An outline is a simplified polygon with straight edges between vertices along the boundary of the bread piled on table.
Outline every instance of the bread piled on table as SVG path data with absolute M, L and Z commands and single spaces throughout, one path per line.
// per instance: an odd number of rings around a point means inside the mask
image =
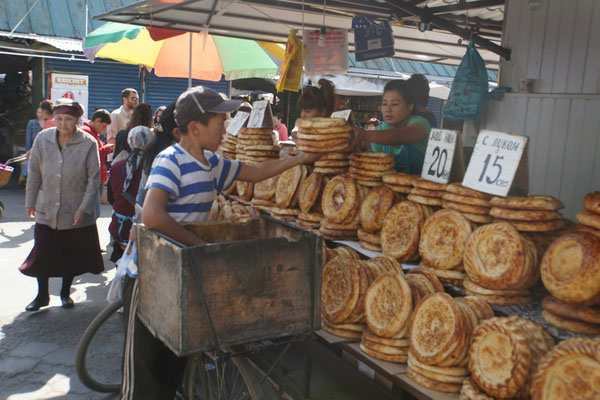
M 389 188 L 393 191 L 397 193 L 405 195 L 410 193 L 413 188 L 415 180 L 421 179 L 419 175 L 410 175 L 400 172 L 394 172 L 396 173 L 387 174 L 382 177 L 383 184 Z
M 322 174 L 314 171 L 299 185 L 298 205 L 300 212 L 297 217 L 296 221 L 300 227 L 308 229 L 317 229 L 320 227 L 323 216 L 321 206 L 321 197 L 322 189 L 327 180 L 325 178 Z
M 546 320 L 557 327 L 580 333 L 591 334 L 600 334 L 600 269 L 600 237 L 587 232 L 576 231 L 562 236 L 555 240 L 546 251 L 542 259 L 541 268 L 541 274 L 544 285 L 551 295 L 543 300 L 543 315 Z
M 416 305 L 410 325 L 410 343 L 407 374 L 410 378 L 421 385 L 437 391 L 456 393 L 460 391 L 463 381 L 468 377 L 469 373 L 467 369 L 468 355 L 472 332 L 480 322 L 493 316 L 492 310 L 486 302 L 479 297 L 453 298 L 444 292 L 439 292 L 427 296 Z
M 427 274 L 415 273 L 403 274 L 400 263 L 389 257 L 374 257 L 368 263 L 384 271 L 368 288 L 365 298 L 365 314 L 368 327 L 363 333 L 360 346 L 361 350 L 372 357 L 390 362 L 407 363 L 409 341 L 408 337 L 410 320 L 415 306 L 422 298 L 430 294 L 443 290 L 441 283 L 433 276 Z
M 600 379 L 600 342 L 598 338 L 593 339 L 583 338 L 572 338 L 564 341 L 544 355 L 533 377 L 531 388 L 531 400 L 564 400 L 587 399 L 600 399 L 600 387 L 598 383 Z
M 380 232 L 385 219 L 395 200 L 394 192 L 390 189 L 384 186 L 379 186 L 371 189 L 365 197 L 360 205 L 359 214 L 359 218 L 361 227 L 357 232 L 360 246 L 368 250 L 381 252 L 381 245 Z
M 561 214 L 557 211 L 565 206 L 557 199 L 551 196 L 531 195 L 527 197 L 493 197 L 490 201 L 490 216 L 494 217 L 494 222 L 504 222 L 513 225 L 517 230 L 527 232 L 549 232 L 561 230 L 566 226 Z
M 358 211 L 361 197 L 359 189 L 354 179 L 347 175 L 338 175 L 331 179 L 325 186 L 323 190 L 321 207 L 325 218 L 321 222 L 320 231 L 326 239 L 337 240 L 356 240 L 359 227 L 359 222 Z
M 408 200 L 396 204 L 390 210 L 385 218 L 381 232 L 381 247 L 384 254 L 394 258 L 401 262 L 414 261 L 418 260 L 419 256 L 418 251 L 421 229 L 426 220 L 432 213 L 431 208 Z
M 443 202 L 442 207 L 455 210 L 462 213 L 465 218 L 477 224 L 484 224 L 492 222 L 492 217 L 489 216 L 490 207 L 490 200 L 492 196 L 463 186 L 459 183 L 453 183 L 446 186 L 446 193 L 442 195 Z
M 426 206 L 432 207 L 436 207 L 435 210 L 443 204 L 442 196 L 445 194 L 447 185 L 429 181 L 419 178 L 414 180 L 413 187 L 407 197 L 407 199 Z
M 212 203 L 208 220 L 211 221 L 227 221 L 246 222 L 251 219 L 260 217 L 260 213 L 252 207 L 241 204 L 239 202 L 227 200 L 223 195 L 218 195 Z
M 473 226 L 460 212 L 449 209 L 445 209 L 435 212 L 425 223 L 421 231 L 419 246 L 419 253 L 422 259 L 421 267 L 435 275 L 443 282 L 462 286 L 462 282 L 466 276 L 464 272 L 463 258 L 468 239 L 473 231 Z
M 491 304 L 504 305 L 525 304 L 531 301 L 529 289 L 538 282 L 540 274 L 538 265 L 539 257 L 538 250 L 534 242 L 527 237 L 520 234 L 511 224 L 503 223 L 495 223 L 481 226 L 475 230 L 468 240 L 464 255 L 464 266 L 467 278 L 463 281 L 467 294 L 481 296 Z
M 349 157 L 350 153 L 342 151 L 338 152 L 331 152 L 326 154 L 314 163 L 315 169 L 314 171 L 327 176 L 333 176 L 347 173 L 349 169 Z
M 482 322 L 474 331 L 468 356 L 468 367 L 472 377 L 472 381 L 466 381 L 461 392 L 461 399 L 478 398 L 472 396 L 485 395 L 500 399 L 508 398 L 529 399 L 533 376 L 542 358 L 554 345 L 554 340 L 541 326 L 527 319 L 516 316 L 505 318 L 492 318 Z
M 585 209 L 578 213 L 577 218 L 580 223 L 577 227 L 577 230 L 594 234 L 596 236 L 600 237 L 600 191 L 595 191 L 597 192 L 588 193 L 584 198 L 583 204 Z
M 339 118 L 324 118 L 319 117 L 315 118 L 300 118 L 296 120 L 296 125 L 299 127 L 297 145 L 300 151 L 312 153 L 327 153 L 345 150 L 350 144 L 352 126 L 348 125 L 345 119 Z
M 309 167 L 302 165 L 298 165 L 285 171 L 279 175 L 275 188 L 275 206 L 268 210 L 272 215 L 283 220 L 293 221 L 300 212 L 297 206 L 300 192 L 299 188 L 307 177 L 309 171 Z
M 238 160 L 251 165 L 257 163 L 275 159 L 279 159 L 279 148 L 274 140 L 272 128 L 241 128 L 238 134 L 236 146 L 236 160 Z
M 376 187 L 382 185 L 383 183 L 382 177 L 395 172 L 394 167 L 394 159 L 392 155 L 381 152 L 355 152 L 350 155 L 350 166 L 349 170 L 350 174 L 357 182 L 360 185 L 368 187 Z
M 234 160 L 236 159 L 236 155 L 238 139 L 237 136 L 227 133 L 222 146 L 223 154 L 225 158 Z

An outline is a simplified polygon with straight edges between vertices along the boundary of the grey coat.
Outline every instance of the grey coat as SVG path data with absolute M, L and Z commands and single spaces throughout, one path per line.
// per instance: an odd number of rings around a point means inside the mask
M 36 222 L 60 230 L 76 228 L 73 224 L 74 213 L 79 210 L 85 212 L 85 217 L 79 228 L 95 224 L 95 203 L 100 182 L 100 168 L 97 142 L 94 137 L 78 128 L 71 140 L 61 150 L 58 144 L 56 128 L 49 128 L 39 133 L 33 145 L 29 160 L 25 205 L 26 208 L 36 208 Z

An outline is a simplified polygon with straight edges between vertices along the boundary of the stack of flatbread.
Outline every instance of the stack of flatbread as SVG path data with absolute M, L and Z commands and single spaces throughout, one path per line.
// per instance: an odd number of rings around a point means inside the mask
M 511 224 L 503 223 L 495 223 L 481 226 L 475 230 L 468 240 L 463 259 L 463 264 L 468 277 L 463 283 L 467 294 L 482 296 L 491 304 L 504 305 L 524 304 L 532 302 L 529 289 L 539 281 L 540 274 L 539 265 L 540 256 L 537 247 L 529 237 L 520 234 Z
M 254 207 L 262 211 L 269 212 L 271 208 L 275 206 L 275 196 L 277 184 L 280 175 L 278 175 L 254 184 L 253 192 L 253 196 L 251 202 Z
M 402 201 L 391 208 L 384 220 L 380 236 L 382 252 L 391 257 L 395 258 L 401 262 L 414 261 L 419 259 L 418 248 L 421 229 L 427 218 L 433 213 L 430 207 L 426 206 L 410 201 Z
M 563 400 L 586 399 L 600 399 L 600 388 L 598 381 L 600 374 L 600 340 L 585 338 L 572 338 L 564 341 L 545 354 L 538 366 L 533 378 L 531 386 L 531 396 L 533 400 Z
M 445 209 L 435 212 L 425 223 L 421 231 L 419 246 L 419 253 L 422 259 L 421 267 L 438 277 L 441 282 L 462 286 L 462 282 L 466 276 L 464 272 L 463 257 L 467 242 L 473 230 L 472 223 L 465 218 L 460 212 L 449 209 Z
M 360 255 L 353 249 L 349 247 L 345 246 L 339 246 L 334 248 L 330 248 L 324 245 L 325 256 L 325 260 L 324 264 L 339 256 L 342 256 L 359 260 L 361 259 Z
M 588 232 L 574 232 L 562 236 L 549 247 L 542 258 L 541 269 L 542 281 L 552 296 L 544 299 L 543 304 L 543 315 L 546 320 L 557 327 L 580 333 L 593 334 L 600 334 L 600 269 L 600 238 Z
M 592 193 L 588 193 L 584 198 L 583 204 L 585 209 L 577 214 L 577 218 L 580 223 L 577 227 L 577 230 L 588 232 L 600 237 L 600 190 Z
M 365 326 L 365 296 L 370 285 L 382 274 L 391 271 L 402 273 L 402 267 L 393 261 L 385 258 L 364 261 L 339 254 L 329 261 L 323 269 L 322 276 L 322 326 L 324 330 L 338 336 L 356 339 L 360 338 Z
M 315 167 L 314 171 L 328 176 L 335 175 L 345 174 L 348 172 L 349 164 L 348 157 L 349 159 L 349 152 L 332 152 L 326 154 L 314 163 Z
M 296 125 L 299 127 L 297 145 L 301 151 L 312 153 L 322 153 L 337 152 L 347 149 L 350 144 L 350 140 L 352 136 L 352 126 L 348 125 L 345 119 L 339 118 L 326 118 L 318 117 L 316 118 L 300 118 L 296 120 Z
M 387 174 L 382 177 L 382 180 L 385 186 L 389 188 L 393 191 L 400 194 L 410 194 L 416 180 L 420 179 L 420 175 L 410 175 L 400 172 L 395 173 Z
M 300 212 L 297 217 L 296 221 L 300 227 L 308 229 L 318 229 L 321 224 L 321 220 L 324 218 L 321 207 L 321 198 L 320 198 L 323 186 L 326 184 L 326 179 L 321 173 L 313 171 L 299 186 L 298 207 L 299 205 Z
M 461 212 L 465 218 L 475 223 L 483 224 L 492 222 L 492 218 L 489 216 L 491 195 L 472 189 L 465 187 L 458 183 L 453 183 L 446 186 L 446 192 L 442 197 L 443 200 L 442 207 L 455 210 Z
M 486 398 L 484 397 L 466 397 L 467 394 L 478 396 L 490 396 L 494 399 L 530 399 L 532 379 L 541 360 L 554 345 L 554 340 L 541 326 L 527 319 L 516 316 L 506 318 L 491 318 L 481 323 L 474 331 L 470 349 L 468 366 L 472 376 L 472 381 L 465 382 L 461 393 L 467 398 Z M 553 375 L 552 379 L 558 382 L 562 382 L 564 375 Z M 581 398 L 585 397 L 571 396 L 570 399 Z M 551 396 L 545 399 L 559 399 Z M 578 374 L 574 369 L 571 373 Z M 580 366 L 579 373 L 583 372 Z
M 300 210 L 297 208 L 300 192 L 299 188 L 307 177 L 310 169 L 304 165 L 298 165 L 281 173 L 277 179 L 275 187 L 275 201 L 276 205 L 269 210 L 272 215 L 277 218 L 288 221 L 294 221 Z
M 228 133 L 225 135 L 225 139 L 222 146 L 223 152 L 223 156 L 226 158 L 234 160 L 236 159 L 236 151 L 238 139 L 238 137 Z
M 407 197 L 407 199 L 426 206 L 435 207 L 440 207 L 443 202 L 442 197 L 446 192 L 446 184 L 442 184 L 425 180 L 420 177 L 413 182 L 413 187 Z
M 358 184 L 369 187 L 374 187 L 381 186 L 383 183 L 382 176 L 396 172 L 394 171 L 394 160 L 392 155 L 381 152 L 358 152 L 350 154 L 350 175 L 355 178 Z
M 384 186 L 381 186 L 371 189 L 362 202 L 360 206 L 359 217 L 361 227 L 358 231 L 358 236 L 361 247 L 369 250 L 381 252 L 381 247 L 380 232 L 383 226 L 384 221 L 395 200 L 394 192 L 390 189 Z
M 487 303 L 479 297 L 468 297 L 455 299 L 443 292 L 437 292 L 426 297 L 416 305 L 410 325 L 410 344 L 407 373 L 408 377 L 421 385 L 434 390 L 452 393 L 460 392 L 463 381 L 470 375 L 467 367 L 470 341 L 473 331 L 482 321 L 493 317 L 493 312 Z
M 213 201 L 209 216 L 209 221 L 225 221 L 230 220 L 238 222 L 246 222 L 251 219 L 260 217 L 260 213 L 252 207 L 241 204 L 239 202 L 227 200 L 223 195 L 218 195 Z
M 338 175 L 330 180 L 325 186 L 322 195 L 321 207 L 325 218 L 321 222 L 320 232 L 326 239 L 337 240 L 356 240 L 359 227 L 359 221 L 358 212 L 361 195 L 358 186 L 353 178 L 346 175 Z
M 493 197 L 490 201 L 491 208 L 489 212 L 490 216 L 494 217 L 494 222 L 504 222 L 509 223 L 514 226 L 517 230 L 527 232 L 548 232 L 561 230 L 566 226 L 561 214 L 557 211 L 565 206 L 557 199 L 551 196 L 531 195 L 527 197 Z
M 241 128 L 238 135 L 236 150 L 236 159 L 248 164 L 253 164 L 261 162 L 268 161 L 275 159 L 279 159 L 279 148 L 274 141 L 272 129 L 264 128 Z

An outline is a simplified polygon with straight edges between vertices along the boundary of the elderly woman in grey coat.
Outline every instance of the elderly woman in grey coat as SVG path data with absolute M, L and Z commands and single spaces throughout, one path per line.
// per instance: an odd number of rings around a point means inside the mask
M 23 274 L 38 278 L 38 293 L 35 299 L 26 307 L 26 311 L 36 311 L 49 304 L 49 293 L 48 286 L 50 277 L 63 277 L 60 295 L 63 308 L 73 307 L 73 301 L 70 296 L 70 289 L 74 277 L 87 272 L 98 274 L 104 270 L 95 218 L 95 203 L 99 185 L 100 169 L 97 142 L 92 136 L 77 127 L 77 123 L 83 112 L 77 102 L 58 103 L 53 109 L 55 126 L 39 133 L 34 144 L 30 155 L 25 205 L 28 216 L 36 221 L 34 232 L 34 247 L 20 269 Z

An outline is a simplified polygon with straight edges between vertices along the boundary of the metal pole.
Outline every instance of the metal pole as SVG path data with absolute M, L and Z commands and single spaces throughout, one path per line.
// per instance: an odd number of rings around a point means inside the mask
M 189 32 L 189 66 L 188 85 L 188 89 L 192 87 L 192 34 L 193 33 Z

